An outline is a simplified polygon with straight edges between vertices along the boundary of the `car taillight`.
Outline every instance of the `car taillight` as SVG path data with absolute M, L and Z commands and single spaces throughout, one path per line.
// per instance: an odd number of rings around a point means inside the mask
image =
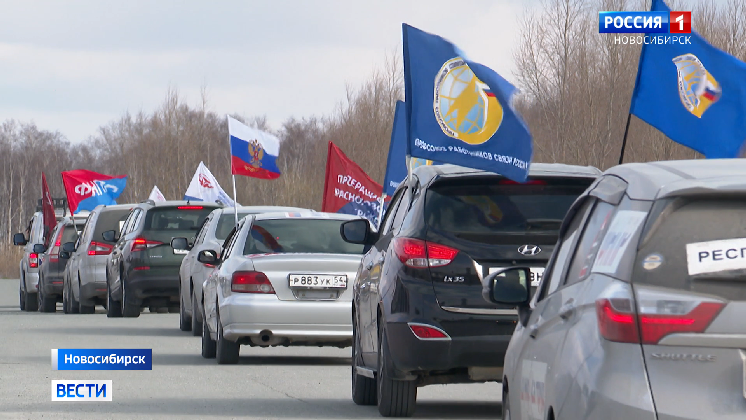
M 29 267 L 32 268 L 38 268 L 38 262 L 39 257 L 37 253 L 30 253 L 29 256 Z
M 621 287 L 615 284 L 615 290 L 611 290 L 595 302 L 600 334 L 609 341 L 632 343 L 656 344 L 668 335 L 678 333 L 703 333 L 726 304 L 723 301 L 667 291 L 661 291 L 637 287 L 636 293 L 637 311 L 634 310 L 634 302 L 629 286 Z
M 232 277 L 231 286 L 232 292 L 245 293 L 275 294 L 275 291 L 267 276 L 263 272 L 249 271 L 243 271 L 241 272 L 235 272 Z
M 113 251 L 113 246 L 109 244 L 93 241 L 89 245 L 88 251 L 87 249 L 87 254 L 91 256 L 100 255 L 108 255 Z
M 202 210 L 203 208 L 203 206 L 194 206 L 191 205 L 187 206 L 178 206 L 177 209 L 184 210 Z
M 528 180 L 525 182 L 519 182 L 508 179 L 503 179 L 498 182 L 498 184 L 503 185 L 547 185 L 547 182 L 543 180 Z
M 427 325 L 423 324 L 409 323 L 408 325 L 413 334 L 418 338 L 422 340 L 426 340 L 449 339 L 450 337 L 443 331 L 437 328 Z
M 409 238 L 396 238 L 394 241 L 394 252 L 401 262 L 410 267 L 416 268 L 435 267 L 444 266 L 450 264 L 457 255 L 459 251 L 453 248 L 417 239 Z
M 131 249 L 132 252 L 139 251 L 144 251 L 150 248 L 165 244 L 163 242 L 157 241 L 148 240 L 144 238 L 139 237 L 134 240 Z

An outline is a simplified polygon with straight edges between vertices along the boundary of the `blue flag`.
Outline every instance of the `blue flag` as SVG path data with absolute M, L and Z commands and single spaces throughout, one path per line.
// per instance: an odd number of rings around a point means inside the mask
M 630 112 L 659 130 L 672 140 L 700 152 L 708 158 L 733 158 L 738 156 L 746 136 L 746 64 L 711 45 L 696 33 L 692 31 L 690 43 L 644 44 L 641 53 L 636 84 L 631 105 Z M 651 11 L 671 12 L 668 6 L 661 0 L 654 0 Z
M 514 181 L 522 182 L 527 179 L 529 166 L 533 153 L 532 139 L 527 127 L 511 106 L 511 98 L 516 88 L 490 68 L 468 60 L 458 48 L 443 38 L 425 32 L 403 23 L 404 67 L 407 118 L 409 122 L 408 151 L 410 156 L 496 172 Z
M 405 104 L 401 101 L 397 101 L 395 109 L 395 113 L 391 136 L 386 169 L 383 187 L 384 194 L 392 197 L 398 185 L 407 177 L 406 157 L 407 149 L 407 134 L 406 113 Z

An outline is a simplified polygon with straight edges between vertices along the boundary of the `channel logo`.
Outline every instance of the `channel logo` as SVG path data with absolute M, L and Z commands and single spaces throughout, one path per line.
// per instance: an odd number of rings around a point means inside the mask
M 628 12 L 603 11 L 599 13 L 599 33 L 643 33 L 647 34 L 662 33 L 691 33 L 691 11 L 684 11 L 656 12 L 658 11 Z
M 112 380 L 51 380 L 51 401 L 112 401 Z
M 152 349 L 51 349 L 51 362 L 53 370 L 152 370 Z

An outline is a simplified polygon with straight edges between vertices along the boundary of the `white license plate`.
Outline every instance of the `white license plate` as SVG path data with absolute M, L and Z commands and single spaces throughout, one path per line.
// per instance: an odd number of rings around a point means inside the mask
M 314 289 L 319 288 L 319 289 L 328 288 L 347 288 L 347 275 L 327 275 L 305 274 L 291 274 L 289 277 L 289 286 L 292 288 L 310 288 Z
M 531 287 L 538 287 L 542 279 L 544 272 L 545 268 L 541 267 L 530 267 L 531 279 Z M 503 267 L 489 267 L 489 273 L 491 273 Z M 500 276 L 504 276 L 504 274 Z
M 180 254 L 185 255 L 189 253 L 189 251 L 184 249 L 174 249 L 173 252 L 175 254 Z

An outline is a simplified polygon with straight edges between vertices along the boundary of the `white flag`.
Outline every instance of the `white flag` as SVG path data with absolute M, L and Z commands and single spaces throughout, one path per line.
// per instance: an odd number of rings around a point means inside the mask
M 166 201 L 166 199 L 157 186 L 154 186 L 153 190 L 152 190 L 148 199 L 157 202 L 162 202 Z
M 224 191 L 208 168 L 201 161 L 198 167 L 185 194 L 184 199 L 194 201 L 219 202 L 226 206 L 234 206 L 234 201 Z

